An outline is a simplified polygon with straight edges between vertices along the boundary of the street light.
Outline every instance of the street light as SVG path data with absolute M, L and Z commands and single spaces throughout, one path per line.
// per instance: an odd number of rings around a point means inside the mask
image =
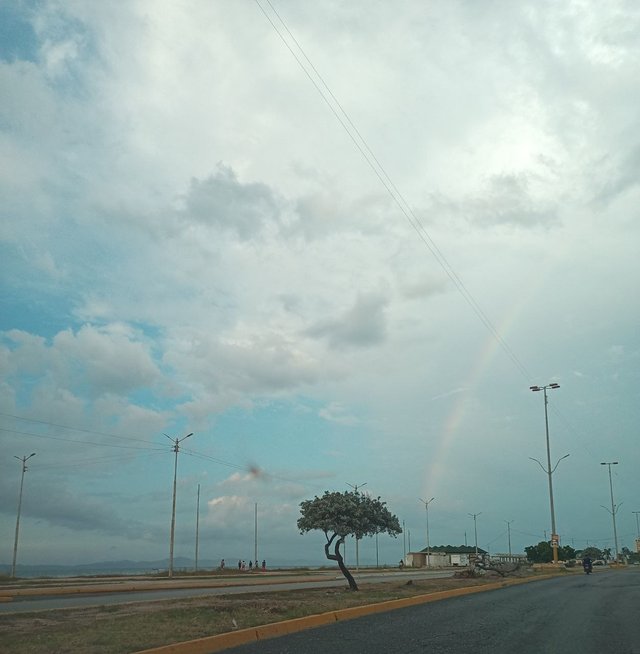
M 15 456 L 13 457 L 22 462 L 22 470 L 18 505 L 13 554 L 12 569 L 11 576 L 15 579 L 16 573 L 17 550 L 18 546 L 19 528 L 23 488 L 24 474 L 27 470 L 26 461 L 37 454 L 35 452 L 27 456 L 19 457 Z
M 553 492 L 552 475 L 561 460 L 568 457 L 568 454 L 560 458 L 552 469 L 551 464 L 550 446 L 549 437 L 548 414 L 547 406 L 548 404 L 547 393 L 547 389 L 556 389 L 560 387 L 558 383 L 552 383 L 542 386 L 531 386 L 530 390 L 536 392 L 543 391 L 544 395 L 545 426 L 547 457 L 547 469 L 536 459 L 530 458 L 538 463 L 548 476 L 551 519 L 551 538 L 553 553 L 553 562 L 558 563 L 558 536 L 556 528 Z
M 426 532 L 427 554 L 427 567 L 431 567 L 430 564 L 430 556 L 431 554 L 430 549 L 429 528 L 428 507 L 431 502 L 436 498 L 433 497 L 428 500 L 425 500 L 419 497 L 419 501 L 425 505 L 426 519 Z
M 166 434 L 165 434 L 173 443 L 173 450 L 175 454 L 174 475 L 173 488 L 172 515 L 170 537 L 170 547 L 169 562 L 168 577 L 173 577 L 174 547 L 175 522 L 176 502 L 177 465 L 179 448 L 180 442 L 193 435 L 193 433 L 189 433 L 181 439 L 177 438 L 173 439 Z
M 511 542 L 510 525 L 513 521 L 513 520 L 509 521 L 505 520 L 504 523 L 505 521 L 507 525 L 508 537 L 508 551 L 510 558 L 512 554 Z
M 360 571 L 359 570 L 359 539 L 356 534 L 356 570 Z M 346 484 L 354 489 L 355 494 L 358 495 L 358 489 L 362 487 L 368 483 L 364 482 L 365 483 L 353 485 L 349 483 Z M 346 542 L 345 544 L 345 554 L 346 552 Z
M 619 507 L 614 504 L 614 500 L 612 484 L 611 465 L 618 465 L 617 461 L 613 462 L 603 462 L 600 464 L 608 466 L 608 470 L 610 486 L 611 509 L 610 512 L 612 516 L 613 526 L 614 539 L 615 553 L 615 560 L 618 561 L 618 541 L 617 536 L 616 521 L 615 516 Z M 609 511 L 608 507 L 602 507 L 606 509 L 605 510 Z
M 474 522 L 475 547 L 475 552 L 476 560 L 477 562 L 478 554 L 478 549 L 477 528 L 477 516 L 481 515 L 483 513 L 471 514 L 473 513 L 468 513 L 469 516 L 473 518 Z

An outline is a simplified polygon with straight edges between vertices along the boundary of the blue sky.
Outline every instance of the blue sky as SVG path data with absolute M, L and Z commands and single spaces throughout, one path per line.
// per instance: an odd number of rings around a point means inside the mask
M 156 559 L 168 556 L 173 462 L 170 440 L 194 432 L 179 452 L 176 556 L 194 556 L 197 488 L 200 484 L 200 557 L 231 560 L 253 556 L 255 503 L 259 508 L 259 557 L 280 564 L 323 563 L 322 535 L 298 535 L 295 525 L 301 500 L 352 484 L 383 498 L 406 526 L 406 539 L 379 538 L 380 562 L 397 563 L 410 533 L 412 550 L 425 546 L 424 498 L 436 497 L 430 508 L 431 544 L 471 543 L 476 512 L 480 547 L 505 552 L 508 520 L 515 552 L 544 538 L 550 527 L 546 474 L 529 458 L 546 459 L 543 400 L 529 385 L 558 382 L 548 404 L 553 463 L 567 453 L 554 476 L 558 528 L 564 544 L 613 546 L 606 461 L 618 461 L 613 478 L 620 546 L 633 547 L 638 506 L 640 309 L 637 299 L 640 187 L 638 7 L 626 2 L 566 4 L 498 1 L 480 10 L 472 3 L 238 2 L 57 3 L 0 3 L 1 189 L 0 435 L 0 561 L 11 561 L 22 456 L 35 452 L 25 478 L 19 554 L 20 563 L 81 563 L 109 559 Z M 374 540 L 360 545 L 361 562 L 375 563 Z

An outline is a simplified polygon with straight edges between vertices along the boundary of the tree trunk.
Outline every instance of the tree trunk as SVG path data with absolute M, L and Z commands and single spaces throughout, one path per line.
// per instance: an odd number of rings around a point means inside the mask
M 330 540 L 325 545 L 325 552 L 327 559 L 337 561 L 339 567 L 342 573 L 347 580 L 349 584 L 350 589 L 357 592 L 359 589 L 355 580 L 345 565 L 343 558 L 340 552 L 340 545 L 344 542 L 344 538 L 340 538 L 336 541 L 333 554 L 330 553 L 329 549 L 333 540 L 337 536 L 334 534 Z

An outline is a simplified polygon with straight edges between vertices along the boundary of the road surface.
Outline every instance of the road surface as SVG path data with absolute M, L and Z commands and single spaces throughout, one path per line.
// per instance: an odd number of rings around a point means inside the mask
M 640 654 L 640 571 L 603 571 L 589 576 L 576 575 L 534 582 L 360 618 L 227 650 L 231 654 L 356 654 L 362 652 L 369 654 L 387 654 L 391 652 L 441 654 L 465 653 L 486 654 Z
M 210 587 L 179 588 L 180 584 L 188 584 L 188 580 L 175 579 L 176 588 L 153 590 L 133 590 L 110 592 L 101 591 L 97 588 L 95 592 L 88 591 L 72 595 L 56 596 L 54 589 L 49 588 L 40 596 L 15 597 L 12 602 L 0 602 L 0 614 L 30 612 L 43 610 L 60 609 L 139 602 L 178 599 L 216 595 L 242 594 L 306 589 L 304 588 L 342 587 L 348 585 L 342 574 L 328 573 L 319 580 L 318 575 L 305 579 L 297 575 L 298 580 L 283 583 L 274 577 L 274 583 L 263 583 L 265 578 L 259 577 L 252 583 L 253 579 L 247 578 L 239 585 L 220 585 L 219 581 L 212 579 Z M 410 579 L 445 578 L 453 575 L 452 570 L 436 571 L 416 571 L 407 572 L 363 573 L 354 575 L 359 584 L 388 582 L 405 578 Z M 166 578 L 162 583 L 167 584 Z

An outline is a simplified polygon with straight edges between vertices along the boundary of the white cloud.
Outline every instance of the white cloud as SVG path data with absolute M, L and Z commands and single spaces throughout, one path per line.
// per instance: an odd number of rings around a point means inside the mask
M 273 533 L 290 537 L 299 498 L 351 479 L 355 460 L 372 490 L 391 498 L 410 522 L 422 519 L 416 498 L 429 489 L 443 506 L 440 532 L 459 540 L 467 510 L 482 511 L 495 526 L 527 496 L 530 523 L 547 524 L 542 480 L 523 466 L 539 441 L 541 412 L 526 393 L 530 383 L 564 379 L 555 398 L 574 429 L 557 426 L 558 447 L 570 449 L 577 476 L 558 493 L 559 513 L 578 537 L 590 523 L 570 498 L 597 491 L 580 485 L 591 476 L 583 442 L 595 453 L 605 428 L 633 464 L 637 377 L 638 180 L 639 11 L 625 2 L 452 4 L 332 2 L 278 4 L 279 11 L 394 183 L 430 235 L 414 230 L 255 5 L 230 1 L 174 3 L 145 0 L 135 3 L 40 3 L 31 10 L 39 46 L 29 61 L 0 61 L 0 83 L 6 91 L 0 111 L 1 256 L 7 265 L 0 356 L 3 411 L 50 423 L 27 426 L 4 417 L 2 443 L 5 448 L 38 447 L 38 463 L 62 464 L 67 442 L 44 439 L 71 436 L 60 424 L 149 439 L 163 431 L 196 431 L 210 458 L 180 455 L 182 524 L 194 517 L 188 490 L 207 473 L 209 526 L 246 541 L 255 496 L 271 508 Z M 139 457 L 140 476 L 96 463 L 104 475 L 101 499 L 76 507 L 89 528 L 141 524 L 155 534 L 156 501 L 169 505 L 166 488 L 153 485 L 171 474 L 170 457 Z M 39 492 L 63 499 L 68 512 L 47 508 L 52 520 L 74 533 L 73 502 L 57 484 L 64 472 L 44 469 Z M 144 500 L 144 517 L 126 502 L 111 510 L 105 494 L 111 485 Z M 260 475 L 227 474 L 210 457 L 229 462 L 260 461 Z M 485 328 L 489 319 L 528 371 L 524 377 Z M 66 486 L 70 495 L 83 492 L 91 468 Z M 509 479 L 516 491 L 507 497 L 485 479 Z M 439 267 L 432 252 L 445 256 L 454 274 Z M 456 289 L 457 276 L 473 299 L 468 303 Z M 402 478 L 388 469 L 391 454 Z M 607 378 L 608 394 L 597 384 Z
M 319 415 L 327 421 L 334 422 L 345 425 L 353 425 L 359 422 L 358 418 L 350 414 L 344 406 L 337 402 L 333 402 L 319 411 Z

